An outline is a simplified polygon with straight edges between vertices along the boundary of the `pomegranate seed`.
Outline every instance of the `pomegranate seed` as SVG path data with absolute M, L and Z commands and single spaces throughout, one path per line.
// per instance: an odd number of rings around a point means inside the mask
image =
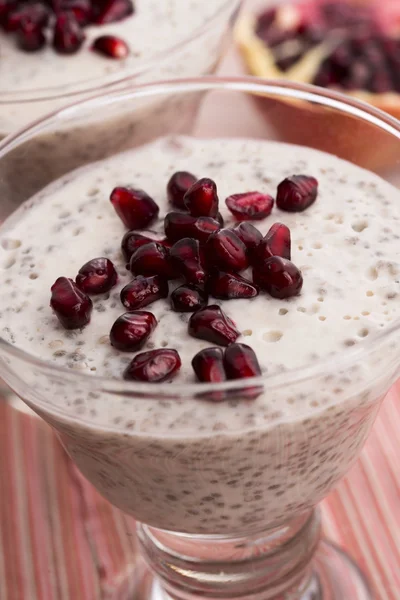
M 232 380 L 249 378 L 262 375 L 259 363 L 255 353 L 252 348 L 245 344 L 235 343 L 227 347 L 224 354 L 223 365 L 228 379 Z M 235 390 L 235 396 L 243 396 L 247 399 L 254 399 L 260 395 L 263 391 L 261 386 L 247 388 Z
M 210 305 L 195 312 L 190 318 L 188 328 L 188 333 L 193 337 L 206 340 L 224 346 L 226 346 L 235 341 L 239 337 L 240 333 L 237 329 L 235 324 L 222 310 L 218 305 Z
M 223 361 L 226 374 L 229 380 L 254 377 L 261 375 L 261 371 L 257 357 L 253 349 L 245 344 L 235 343 L 228 346 L 225 351 Z
M 291 256 L 291 236 L 289 228 L 285 225 L 280 223 L 274 223 L 271 227 L 260 244 L 257 250 L 257 258 L 262 262 L 273 256 L 278 256 L 290 260 Z
M 115 36 L 109 35 L 104 35 L 95 39 L 92 45 L 92 49 L 97 52 L 109 58 L 116 59 L 123 59 L 127 57 L 130 51 L 129 47 L 125 41 Z
M 18 47 L 22 50 L 26 52 L 34 52 L 39 50 L 43 48 L 46 44 L 46 38 L 42 29 L 42 28 L 29 21 L 23 21 L 20 25 L 18 30 L 16 39 Z
M 208 299 L 206 293 L 201 289 L 193 285 L 185 284 L 175 289 L 170 296 L 172 309 L 176 312 L 194 312 L 201 308 L 206 307 Z
M 258 288 L 251 282 L 236 273 L 230 273 L 222 271 L 213 271 L 210 275 L 207 281 L 207 290 L 209 294 L 218 299 L 230 299 L 251 298 L 257 296 L 259 292 Z
M 262 289 L 267 291 L 272 297 L 282 299 L 294 296 L 300 293 L 303 284 L 303 280 L 301 272 L 291 261 L 277 256 L 273 256 L 263 263 L 258 265 L 253 270 L 253 281 Z
M 56 51 L 61 54 L 72 54 L 77 52 L 83 44 L 85 37 L 83 31 L 78 22 L 72 13 L 62 13 L 58 15 L 55 23 L 53 41 L 53 46 Z
M 149 226 L 154 219 L 158 216 L 159 208 L 155 202 L 147 193 L 140 189 L 134 189 L 131 187 L 115 187 L 110 196 L 110 200 L 113 205 L 115 210 L 127 228 L 132 229 L 143 229 Z
M 83 265 L 80 269 L 76 279 L 76 283 L 81 290 L 88 294 L 99 294 L 108 292 L 117 282 L 118 278 L 117 273 L 113 264 L 108 258 L 95 258 Z
M 254 191 L 255 192 L 250 192 L 232 195 L 226 199 L 226 204 L 228 208 L 237 220 L 261 220 L 269 216 L 273 208 L 274 200 L 270 195 L 264 194 Z
M 95 7 L 96 5 L 95 14 L 93 19 L 93 23 L 102 25 L 119 21 L 133 14 L 134 10 L 133 4 L 131 0 L 101 0 L 95 3 Z
M 112 346 L 122 351 L 135 351 L 141 349 L 157 325 L 157 321 L 152 313 L 145 311 L 132 311 L 122 314 L 114 323 L 110 332 L 110 341 Z
M 72 12 L 77 21 L 81 27 L 85 27 L 91 21 L 92 11 L 91 4 L 90 0 L 61 0 L 61 10 L 67 12 Z
M 121 248 L 125 260 L 128 264 L 131 257 L 135 250 L 141 246 L 145 245 L 153 241 L 152 239 L 140 234 L 133 231 L 129 231 L 125 233 L 122 239 Z
M 250 223 L 246 222 L 243 222 L 235 226 L 233 230 L 246 247 L 249 260 L 249 262 L 252 262 L 256 256 L 256 250 L 263 238 L 263 237 L 260 231 Z
M 172 175 L 167 185 L 167 193 L 168 199 L 171 204 L 177 208 L 181 209 L 186 210 L 186 207 L 184 203 L 184 196 L 189 189 L 197 180 L 195 176 L 188 172 L 184 171 L 178 171 Z
M 162 298 L 166 298 L 169 292 L 168 281 L 157 275 L 147 277 L 139 276 L 129 283 L 121 290 L 120 297 L 122 303 L 128 310 L 140 309 Z
M 195 355 L 191 363 L 194 371 L 197 377 L 200 382 L 218 383 L 226 381 L 226 376 L 223 364 L 223 350 L 218 347 L 211 347 L 202 350 Z
M 192 185 L 185 194 L 184 199 L 184 204 L 191 215 L 195 217 L 207 216 L 213 218 L 217 217 L 219 201 L 217 193 L 217 188 L 215 183 L 213 180 L 206 178 L 202 178 Z
M 128 380 L 155 383 L 160 383 L 172 379 L 178 372 L 181 366 L 181 360 L 177 351 L 172 349 L 156 349 L 138 354 L 131 362 L 124 373 L 124 379 Z
M 65 329 L 72 329 L 81 328 L 89 323 L 92 309 L 92 300 L 82 291 L 78 287 L 71 279 L 64 277 L 60 277 L 55 282 L 51 288 L 51 298 L 50 305 L 54 311 L 60 322 Z
M 276 200 L 278 208 L 290 212 L 301 212 L 310 206 L 316 199 L 318 191 L 318 181 L 313 177 L 302 175 L 295 175 L 285 179 L 278 185 L 277 200 Z
M 209 217 L 202 217 L 196 218 L 184 213 L 171 212 L 166 215 L 164 225 L 166 235 L 169 240 L 174 243 L 185 237 L 189 237 L 197 240 L 202 244 L 206 242 L 211 234 L 220 230 L 219 222 Z
M 7 14 L 7 16 L 4 22 L 4 29 L 8 32 L 17 31 L 22 23 L 28 22 L 41 28 L 45 27 L 47 25 L 49 18 L 49 11 L 44 5 L 37 3 L 33 4 L 22 4 Z
M 248 261 L 246 247 L 233 230 L 225 228 L 211 235 L 208 240 L 205 247 L 207 259 L 212 266 L 222 270 L 235 271 L 239 271 L 245 269 L 248 265 Z
M 170 255 L 171 263 L 176 271 L 189 283 L 200 285 L 204 284 L 206 277 L 204 269 L 201 263 L 199 242 L 191 238 L 183 238 L 183 239 L 175 243 L 170 250 Z
M 167 248 L 161 244 L 156 242 L 149 242 L 149 243 L 141 246 L 133 253 L 130 262 L 130 270 L 135 275 L 142 275 L 146 276 L 159 275 L 167 279 L 174 279 L 177 275 L 171 264 L 170 259 L 169 252 Z

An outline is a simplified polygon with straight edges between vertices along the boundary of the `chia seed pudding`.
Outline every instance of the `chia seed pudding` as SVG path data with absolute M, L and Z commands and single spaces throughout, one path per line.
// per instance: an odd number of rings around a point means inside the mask
M 400 250 L 396 223 L 400 218 L 399 191 L 377 176 L 333 156 L 306 148 L 248 139 L 200 140 L 182 136 L 165 138 L 79 170 L 42 191 L 10 217 L 0 230 L 0 288 L 2 292 L 0 335 L 10 343 L 55 366 L 68 368 L 70 374 L 46 375 L 38 366 L 23 374 L 26 382 L 22 397 L 53 426 L 81 471 L 110 502 L 147 524 L 169 530 L 192 533 L 247 533 L 250 529 L 277 526 L 315 505 L 348 470 L 365 440 L 375 418 L 380 400 L 397 374 L 396 346 L 390 338 L 359 360 L 339 361 L 344 354 L 372 339 L 399 317 Z M 116 351 L 109 343 L 110 326 L 125 311 L 119 299 L 120 290 L 132 279 L 119 248 L 125 229 L 109 201 L 110 191 L 119 184 L 145 189 L 160 207 L 159 218 L 147 235 L 162 239 L 164 215 L 171 209 L 167 202 L 166 182 L 177 169 L 216 180 L 222 214 L 228 227 L 235 223 L 223 201 L 229 195 L 256 189 L 274 195 L 278 184 L 293 173 L 306 173 L 319 179 L 318 200 L 304 213 L 287 213 L 275 208 L 270 216 L 256 224 L 263 236 L 277 220 L 291 228 L 292 260 L 302 271 L 304 282 L 301 294 L 283 301 L 263 294 L 251 299 L 215 301 L 236 324 L 242 341 L 254 349 L 264 375 L 277 376 L 280 385 L 267 386 L 255 400 L 233 390 L 227 400 L 217 403 L 183 391 L 196 381 L 190 363 L 196 353 L 212 344 L 187 335 L 188 315 L 173 312 L 165 299 L 147 307 L 159 321 L 143 350 L 167 347 L 179 351 L 183 366 L 173 383 L 154 387 L 154 393 L 120 394 L 122 374 L 134 354 Z M 49 307 L 49 289 L 59 275 L 73 278 L 84 263 L 97 256 L 109 257 L 118 271 L 119 283 L 110 293 L 94 296 L 91 323 L 82 330 L 64 331 Z M 326 369 L 307 377 L 307 367 L 326 358 Z M 103 384 L 101 376 L 116 380 L 114 393 Z M 288 370 L 305 369 L 305 376 L 294 380 Z

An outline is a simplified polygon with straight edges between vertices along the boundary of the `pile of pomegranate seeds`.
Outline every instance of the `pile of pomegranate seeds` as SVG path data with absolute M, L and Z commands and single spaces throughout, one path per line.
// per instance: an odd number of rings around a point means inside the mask
M 55 2 L 40 0 L 29 2 L 25 0 L 0 0 L 0 26 L 6 34 L 14 34 L 19 48 L 27 52 L 34 52 L 40 50 L 47 45 L 51 45 L 58 54 L 72 54 L 78 52 L 85 40 L 84 28 L 90 25 L 103 25 L 119 21 L 133 14 L 134 8 L 132 0 L 62 0 Z M 97 38 L 93 44 L 92 49 L 104 56 L 115 59 L 124 59 L 129 53 L 129 48 L 124 41 L 114 36 L 104 35 Z
M 347 90 L 364 90 L 377 94 L 389 92 L 400 92 L 399 61 L 400 40 L 396 19 L 391 16 L 391 11 L 397 2 L 392 0 L 385 3 L 371 2 L 345 2 L 341 0 L 303 0 L 288 7 L 280 7 L 269 9 L 257 18 L 256 34 L 270 50 L 276 65 L 280 70 L 287 72 L 305 58 L 310 51 L 320 44 L 324 43 L 323 61 L 318 65 L 313 80 L 309 82 L 324 87 L 337 87 Z M 285 18 L 284 10 L 291 8 L 290 18 Z
M 208 304 L 209 296 L 224 300 L 251 299 L 263 291 L 275 298 L 284 299 L 300 294 L 303 283 L 302 273 L 291 261 L 291 237 L 289 228 L 281 222 L 273 223 L 265 236 L 248 220 L 269 216 L 275 202 L 271 196 L 257 192 L 230 195 L 227 202 L 235 217 L 243 220 L 232 228 L 224 226 L 219 211 L 219 202 L 216 183 L 206 177 L 197 181 L 189 172 L 177 172 L 169 180 L 166 191 L 169 202 L 177 211 L 168 212 L 164 220 L 165 240 L 155 240 L 136 231 L 146 229 L 159 217 L 159 206 L 145 191 L 129 187 L 117 187 L 111 192 L 110 200 L 116 212 L 128 230 L 120 241 L 122 254 L 134 278 L 120 292 L 121 304 L 128 310 L 115 321 L 110 332 L 110 344 L 119 351 L 132 352 L 140 350 L 148 340 L 157 325 L 157 320 L 151 312 L 140 310 L 156 301 L 169 298 L 174 312 L 191 313 L 188 323 L 188 335 L 225 347 L 225 352 L 215 347 L 203 350 L 194 357 L 192 365 L 199 381 L 212 383 L 258 376 L 261 372 L 257 358 L 251 347 L 236 342 L 241 333 L 219 304 Z M 117 283 L 117 271 L 108 258 L 94 258 L 82 266 L 74 281 L 60 276 L 51 289 L 51 306 L 63 326 L 68 329 L 81 328 L 88 324 L 92 308 L 89 295 L 109 292 Z M 171 379 L 181 368 L 180 356 L 174 349 L 157 349 L 136 355 L 124 373 L 125 380 L 160 382 Z M 278 184 L 276 207 L 289 212 L 303 211 L 317 199 L 318 180 L 305 175 L 295 175 Z M 243 395 L 249 399 L 257 397 L 261 388 L 248 388 Z M 225 394 L 217 393 L 210 396 L 215 402 L 224 399 Z M 247 277 L 240 273 L 252 267 L 252 281 Z M 169 280 L 181 280 L 180 286 L 173 285 L 171 295 Z

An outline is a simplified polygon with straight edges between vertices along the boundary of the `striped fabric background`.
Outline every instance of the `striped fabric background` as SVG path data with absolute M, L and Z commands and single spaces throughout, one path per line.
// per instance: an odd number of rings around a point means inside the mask
M 51 430 L 37 418 L 20 412 L 0 401 L 0 600 L 129 600 L 137 562 L 137 549 L 133 520 L 108 504 L 77 471 L 62 449 Z M 348 550 L 368 574 L 376 592 L 376 600 L 400 600 L 400 383 L 387 397 L 368 443 L 359 461 L 339 487 L 323 504 L 324 523 L 326 534 Z

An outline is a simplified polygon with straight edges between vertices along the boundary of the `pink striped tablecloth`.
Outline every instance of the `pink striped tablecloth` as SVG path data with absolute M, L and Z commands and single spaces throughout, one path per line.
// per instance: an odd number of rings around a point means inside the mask
M 78 472 L 59 444 L 55 436 L 48 426 L 35 417 L 20 412 L 0 401 L 0 600 L 129 600 L 129 592 L 134 581 L 137 549 L 133 520 L 108 504 Z M 323 515 L 326 534 L 349 551 L 369 576 L 378 600 L 400 600 L 400 383 L 387 397 L 368 443 L 359 461 L 347 477 L 323 504 Z

